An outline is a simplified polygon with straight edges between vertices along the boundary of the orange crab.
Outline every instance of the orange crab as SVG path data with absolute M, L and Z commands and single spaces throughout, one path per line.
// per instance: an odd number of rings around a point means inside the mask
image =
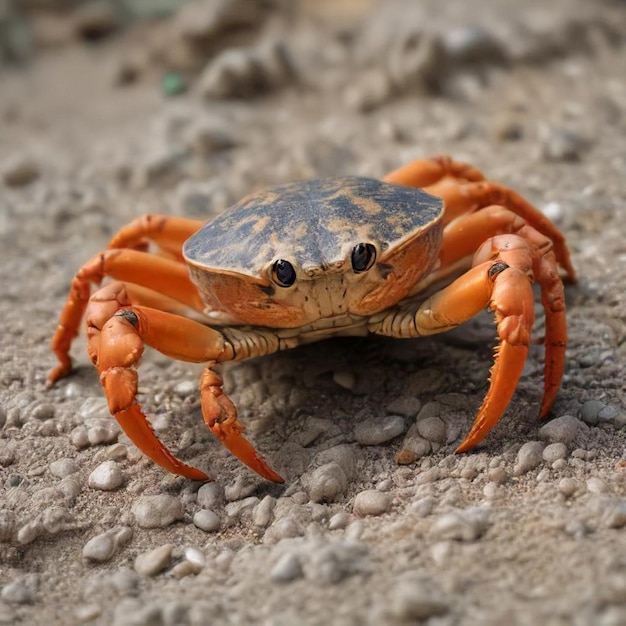
M 295 182 L 250 195 L 209 223 L 159 215 L 144 215 L 118 231 L 106 249 L 83 265 L 75 276 L 51 346 L 60 363 L 48 374 L 50 384 L 71 372 L 70 346 L 85 315 L 87 328 L 88 352 L 99 372 L 111 412 L 134 444 L 161 467 L 191 479 L 207 480 L 205 473 L 180 461 L 158 440 L 136 399 L 138 383 L 137 367 L 146 344 L 175 359 L 207 363 L 200 379 L 201 408 L 206 425 L 235 456 L 266 479 L 283 482 L 245 438 L 234 406 L 214 368 L 219 363 L 264 355 L 330 336 L 376 334 L 404 338 L 441 333 L 463 323 L 488 306 L 494 313 L 499 337 L 488 391 L 468 436 L 457 446 L 457 453 L 474 448 L 498 422 L 510 401 L 525 364 L 534 317 L 533 282 L 539 285 L 546 318 L 544 392 L 539 415 L 546 416 L 559 389 L 564 369 L 566 340 L 564 292 L 559 265 L 566 280 L 575 281 L 575 273 L 563 235 L 554 224 L 517 193 L 487 179 L 475 167 L 444 157 L 414 161 L 379 180 L 350 177 Z M 91 295 L 91 283 L 100 284 L 105 277 L 114 279 Z M 427 297 L 423 291 L 438 284 L 447 285 Z M 148 244 L 156 245 L 157 253 L 148 252 Z

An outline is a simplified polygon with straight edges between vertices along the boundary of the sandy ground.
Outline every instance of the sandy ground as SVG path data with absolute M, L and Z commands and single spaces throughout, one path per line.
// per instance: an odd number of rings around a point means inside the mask
M 626 341 L 626 150 L 626 19 L 624 3 L 570 1 L 542 10 L 539 3 L 500 2 L 495 13 L 480 2 L 429 3 L 304 3 L 301 12 L 275 8 L 231 39 L 210 39 L 238 51 L 229 61 L 211 50 L 206 71 L 166 56 L 188 45 L 189 30 L 169 23 L 87 47 L 75 43 L 42 55 L 27 69 L 0 71 L 0 285 L 0 624 L 200 625 L 205 624 L 566 624 L 615 626 L 626 623 L 626 406 L 624 361 Z M 47 390 L 44 381 L 55 360 L 48 347 L 73 274 L 123 224 L 146 210 L 209 218 L 255 188 L 305 177 L 350 174 L 379 176 L 413 158 L 444 152 L 476 164 L 490 177 L 520 191 L 554 220 L 566 235 L 580 282 L 566 287 L 569 341 L 564 381 L 547 423 L 536 420 L 542 391 L 543 315 L 538 304 L 535 340 L 515 398 L 491 436 L 472 454 L 453 455 L 486 391 L 495 330 L 488 314 L 447 335 L 418 341 L 344 340 L 319 344 L 226 368 L 225 382 L 256 445 L 287 480 L 284 486 L 264 482 L 225 453 L 202 425 L 196 384 L 199 368 L 149 352 L 140 369 L 141 399 L 160 437 L 183 459 L 208 471 L 215 481 L 204 485 L 167 474 L 136 451 L 109 416 L 97 376 L 87 359 L 82 336 L 74 347 L 76 373 Z M 170 99 L 160 94 L 159 74 L 178 62 L 191 88 Z M 416 460 L 399 466 L 395 455 L 410 447 Z M 148 40 L 156 53 L 135 62 Z

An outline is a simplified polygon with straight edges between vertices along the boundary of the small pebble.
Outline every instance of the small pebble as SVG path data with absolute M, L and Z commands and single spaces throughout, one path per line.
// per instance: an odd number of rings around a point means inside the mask
M 185 577 L 194 575 L 198 574 L 201 569 L 199 570 L 196 565 L 186 560 L 183 560 L 175 565 L 170 571 L 169 574 L 176 579 L 180 579 Z
M 216 482 L 206 482 L 197 490 L 197 502 L 200 507 L 208 509 L 219 509 L 222 505 L 224 501 L 224 491 L 222 485 Z
M 567 448 L 565 444 L 561 442 L 557 442 L 555 443 L 549 444 L 543 449 L 542 456 L 543 460 L 548 463 L 552 465 L 555 461 L 565 459 L 567 455 Z
M 598 495 L 606 494 L 609 490 L 609 485 L 601 478 L 591 476 L 586 482 L 587 490 L 591 493 Z
M 567 498 L 571 498 L 580 488 L 580 484 L 576 479 L 568 477 L 564 477 L 559 481 L 558 486 L 558 490 L 561 494 Z
M 392 503 L 392 497 L 389 493 L 381 492 L 377 490 L 365 490 L 356 495 L 353 506 L 353 510 L 356 515 L 363 516 L 376 516 L 387 512 L 391 509 Z
M 357 382 L 355 374 L 350 371 L 341 370 L 343 371 L 333 371 L 333 380 L 336 384 L 345 389 L 350 390 L 354 390 Z
M 95 536 L 86 543 L 82 551 L 82 556 L 89 560 L 99 562 L 105 562 L 111 559 L 118 549 L 129 543 L 134 533 L 130 527 L 120 527 Z
M 407 417 L 415 417 L 421 409 L 421 402 L 418 398 L 411 396 L 400 396 L 391 402 L 386 408 L 387 413 L 401 415 Z
M 405 429 L 404 417 L 391 415 L 389 416 L 366 420 L 357 424 L 354 431 L 355 438 L 359 444 L 366 446 L 373 446 L 382 444 L 392 440 L 402 434 Z
M 148 576 L 154 576 L 163 571 L 170 565 L 174 544 L 164 544 L 147 552 L 137 555 L 134 564 L 135 571 L 141 575 Z
M 578 415 L 587 425 L 593 426 L 597 424 L 599 420 L 599 412 L 607 406 L 601 400 L 587 400 L 582 406 L 579 411 Z
M 97 466 L 91 473 L 88 478 L 88 486 L 94 489 L 105 491 L 111 491 L 116 489 L 122 485 L 124 478 L 120 466 L 116 461 L 108 460 Z
M 248 48 L 227 48 L 211 60 L 198 80 L 199 90 L 203 97 L 208 99 L 219 98 L 241 98 L 253 96 L 279 88 L 290 80 L 292 70 L 289 59 L 287 49 L 281 42 L 271 41 L 254 47 Z
M 501 467 L 497 467 L 489 470 L 488 475 L 489 481 L 498 484 L 503 484 L 507 481 L 509 476 L 505 469 Z
M 313 583 L 333 585 L 337 584 L 349 576 L 356 574 L 370 572 L 367 559 L 368 551 L 365 545 L 357 541 L 349 539 L 343 539 L 329 542 L 319 541 L 311 542 L 308 553 L 309 568 L 307 572 L 307 578 L 310 574 Z
M 538 433 L 540 438 L 550 443 L 555 443 L 560 442 L 567 445 L 571 444 L 583 429 L 586 429 L 585 424 L 572 415 L 565 415 L 552 420 L 540 428 Z
M 543 459 L 542 455 L 544 447 L 544 443 L 537 441 L 529 441 L 522 445 L 517 455 L 513 475 L 520 476 L 536 468 L 542 463 Z
M 417 430 L 420 436 L 431 442 L 442 444 L 446 442 L 447 431 L 445 422 L 438 416 L 431 416 L 423 419 L 418 419 L 417 424 Z
M 286 539 L 298 537 L 304 535 L 304 529 L 300 523 L 296 519 L 289 517 L 283 517 L 272 524 L 267 530 L 264 536 L 264 542 L 268 544 L 276 543 L 282 539 Z
M 13 187 L 21 187 L 29 184 L 38 178 L 40 174 L 40 170 L 38 164 L 28 156 L 22 155 L 17 155 L 9 161 L 3 164 L 1 171 L 3 181 L 6 186 Z
M 183 399 L 196 393 L 198 388 L 196 383 L 193 381 L 183 381 L 174 386 L 173 392 L 179 397 Z
M 411 503 L 408 508 L 409 512 L 416 515 L 420 517 L 426 517 L 432 513 L 436 505 L 436 499 L 432 496 L 425 496 Z
M 270 581 L 277 583 L 287 583 L 302 577 L 303 575 L 303 570 L 299 558 L 293 554 L 283 554 L 270 570 Z
M 82 426 L 77 426 L 79 427 L 74 428 L 70 434 L 70 440 L 72 444 L 76 449 L 81 450 L 89 446 L 90 444 L 88 435 L 86 427 Z
M 156 528 L 168 526 L 183 518 L 183 508 L 180 500 L 172 496 L 161 494 L 162 495 L 141 496 L 133 504 L 131 509 L 137 523 L 141 528 Z
M 348 484 L 348 480 L 344 471 L 340 465 L 335 462 L 330 462 L 317 468 L 308 476 L 303 476 L 303 481 L 307 488 L 310 499 L 314 502 L 332 502 L 338 500 L 346 491 Z
M 432 618 L 446 614 L 451 609 L 443 593 L 427 581 L 417 579 L 407 573 L 406 578 L 395 582 L 386 600 L 384 612 L 395 619 L 393 623 L 411 624 L 428 621 Z M 389 617 L 381 619 L 380 623 L 386 623 Z
M 452 539 L 462 541 L 473 541 L 479 539 L 484 534 L 491 524 L 488 509 L 480 507 L 472 507 L 467 509 L 460 509 L 444 514 L 437 519 L 431 528 L 431 532 L 440 539 Z
M 329 520 L 328 525 L 329 530 L 334 530 L 343 529 L 347 527 L 354 519 L 353 515 L 345 511 L 340 511 L 332 516 Z
M 610 498 L 605 498 L 599 503 L 599 507 L 601 514 L 601 519 L 604 526 L 608 528 L 620 529 L 626 526 L 626 499 Z
M 80 604 L 75 607 L 73 613 L 77 623 L 81 624 L 95 621 L 102 613 L 102 609 L 100 605 L 96 603 L 87 603 L 85 604 Z
M 574 131 L 565 128 L 549 127 L 544 132 L 543 141 L 541 147 L 541 154 L 544 159 L 548 161 L 555 161 L 574 162 L 579 160 L 590 142 Z
M 487 500 L 494 500 L 500 498 L 504 496 L 504 489 L 501 484 L 496 482 L 490 481 L 483 486 L 483 494 Z
M 273 496 L 266 495 L 256 506 L 253 511 L 253 521 L 254 525 L 263 528 L 268 527 L 272 520 L 274 508 L 276 504 L 276 500 Z
M 79 466 L 73 459 L 67 458 L 60 458 L 50 463 L 49 468 L 51 475 L 58 478 L 64 478 L 79 471 Z
M 28 585 L 23 582 L 18 580 L 19 581 L 11 581 L 4 585 L 0 593 L 0 599 L 9 604 L 29 604 L 33 602 L 35 598 L 34 590 Z
M 193 517 L 193 522 L 196 527 L 206 532 L 215 532 L 219 530 L 220 526 L 220 518 L 215 512 L 209 509 L 201 509 L 195 513 Z
M 191 546 L 185 549 L 184 554 L 185 560 L 188 562 L 196 569 L 196 573 L 200 571 L 204 568 L 206 560 L 204 553 L 199 549 L 195 547 Z

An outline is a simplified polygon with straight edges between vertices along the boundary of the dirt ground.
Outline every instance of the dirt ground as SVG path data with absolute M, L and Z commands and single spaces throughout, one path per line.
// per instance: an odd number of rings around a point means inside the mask
M 207 624 L 374 624 L 616 626 L 626 623 L 626 28 L 626 5 L 619 1 L 498 2 L 344 2 L 192 2 L 176 16 L 119 30 L 102 16 L 81 17 L 81 32 L 97 42 L 79 41 L 65 19 L 31 17 L 44 46 L 28 66 L 0 68 L 0 624 L 202 625 Z M 440 152 L 472 162 L 492 178 L 517 190 L 553 219 L 565 234 L 580 281 L 566 287 L 569 344 L 564 381 L 548 420 L 537 421 L 542 385 L 544 319 L 539 301 L 533 343 L 517 393 L 498 426 L 475 452 L 454 456 L 485 394 L 494 342 L 494 325 L 488 313 L 448 334 L 421 340 L 346 339 L 318 344 L 225 368 L 226 385 L 256 446 L 286 479 L 284 486 L 265 482 L 224 452 L 202 424 L 196 387 L 200 368 L 148 352 L 140 369 L 140 398 L 159 436 L 181 458 L 208 471 L 214 482 L 203 484 L 170 475 L 139 454 L 109 415 L 97 375 L 88 361 L 82 335 L 72 348 L 76 372 L 47 390 L 46 375 L 56 362 L 48 347 L 73 274 L 120 226 L 146 210 L 209 219 L 253 189 L 307 177 L 356 174 L 377 177 L 410 160 Z

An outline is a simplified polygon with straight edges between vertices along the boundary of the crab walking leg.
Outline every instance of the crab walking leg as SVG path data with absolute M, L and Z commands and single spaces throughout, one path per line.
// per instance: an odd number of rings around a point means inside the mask
M 132 249 L 111 249 L 98 254 L 82 266 L 72 281 L 67 301 L 60 315 L 58 327 L 52 339 L 51 348 L 59 360 L 59 365 L 52 370 L 48 377 L 49 385 L 69 373 L 72 365 L 69 353 L 72 341 L 77 334 L 90 297 L 90 283 L 99 284 L 105 276 L 130 281 L 159 292 L 197 310 L 202 310 L 203 306 L 196 289 L 190 280 L 186 266 L 176 261 Z
M 126 433 L 140 450 L 161 466 L 177 474 L 196 479 L 206 478 L 201 472 L 184 464 L 174 457 L 156 437 L 135 398 L 137 387 L 137 374 L 134 368 L 138 363 L 145 343 L 174 359 L 195 362 L 223 362 L 236 358 L 232 344 L 218 331 L 195 321 L 143 306 L 131 306 L 117 311 L 103 326 L 99 334 L 90 336 L 90 350 L 97 350 L 92 344 L 97 337 L 99 345 L 95 360 L 109 403 L 109 407 Z M 200 385 L 202 412 L 207 425 L 225 447 L 244 463 L 269 481 L 283 482 L 282 478 L 268 466 L 242 434 L 244 427 L 236 418 L 236 410 L 231 400 L 223 393 L 221 380 L 217 374 L 207 367 L 202 374 Z M 118 292 L 115 301 L 123 300 L 123 296 Z M 126 288 L 122 283 L 113 283 L 120 289 Z
M 451 219 L 446 218 L 446 223 L 463 214 L 482 210 L 486 207 L 493 205 L 503 206 L 521 217 L 533 228 L 552 241 L 557 261 L 565 271 L 567 279 L 571 282 L 576 282 L 576 273 L 571 262 L 569 253 L 564 236 L 555 224 L 519 194 L 505 186 L 489 181 L 473 182 L 460 185 L 450 185 L 435 194 L 443 198 L 446 206 L 446 213 Z
M 203 371 L 200 381 L 201 403 L 203 416 L 207 426 L 227 449 L 242 462 L 267 480 L 283 484 L 284 479 L 269 467 L 249 442 L 242 434 L 244 427 L 237 419 L 236 408 L 228 396 L 223 393 L 223 381 L 208 365 Z
M 485 177 L 478 169 L 469 164 L 456 161 L 445 155 L 441 155 L 426 159 L 417 159 L 391 172 L 384 177 L 383 181 L 390 183 L 418 188 L 423 188 L 434 185 L 447 178 L 458 179 L 465 181 L 482 181 Z
M 494 311 L 500 344 L 496 347 L 494 361 L 490 374 L 490 387 L 469 433 L 458 448 L 458 452 L 469 450 L 479 444 L 501 418 L 513 395 L 522 372 L 527 355 L 534 315 L 534 302 L 532 288 L 532 273 L 533 261 L 531 248 L 526 241 L 516 235 L 502 235 L 487 242 L 498 251 L 494 257 L 475 266 L 451 284 L 422 303 L 416 312 L 398 310 L 388 315 L 371 328 L 372 332 L 399 337 L 407 337 L 434 334 L 446 331 L 468 320 L 485 307 L 489 307 Z
M 204 225 L 204 221 L 156 214 L 144 214 L 131 222 L 118 231 L 109 243 L 108 248 L 136 248 L 146 242 L 146 240 L 154 242 L 157 246 L 182 260 L 182 246 L 187 239 Z
M 559 276 L 556 260 L 553 253 L 549 252 L 538 262 L 534 277 L 541 288 L 542 303 L 546 314 L 545 327 L 545 361 L 544 370 L 545 388 L 540 410 L 540 418 L 545 417 L 550 409 L 554 401 L 560 387 L 565 368 L 565 356 L 567 341 L 564 289 L 563 284 Z
M 110 410 L 133 443 L 145 454 L 164 469 L 191 479 L 204 480 L 208 478 L 205 473 L 184 463 L 175 457 L 157 438 L 136 399 L 138 380 L 136 368 L 142 356 L 144 344 L 151 345 L 169 357 L 195 362 L 200 362 L 217 358 L 226 360 L 232 356 L 232 352 L 220 333 L 208 327 L 188 319 L 140 306 L 118 310 L 103 326 L 98 336 L 99 343 L 95 360 L 105 392 Z

